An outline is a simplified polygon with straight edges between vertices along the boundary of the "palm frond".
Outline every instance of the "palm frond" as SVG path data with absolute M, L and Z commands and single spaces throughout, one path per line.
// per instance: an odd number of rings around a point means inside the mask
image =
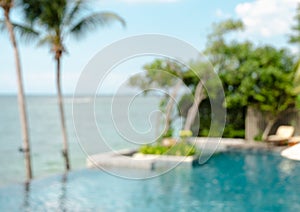
M 14 27 L 14 29 L 17 35 L 21 37 L 23 40 L 28 41 L 36 39 L 38 39 L 39 35 L 39 33 L 31 27 L 29 26 L 21 25 L 23 24 L 12 23 Z
M 22 8 L 24 15 L 24 20 L 32 24 L 38 20 L 43 13 L 42 8 L 42 1 L 40 0 L 18 0 L 17 3 L 20 8 Z
M 38 45 L 38 46 L 49 45 L 51 46 L 53 43 L 55 39 L 53 35 L 47 35 L 43 37 L 39 40 Z
M 39 40 L 38 45 L 39 46 L 47 45 L 51 47 L 50 51 L 53 52 L 57 52 L 58 50 L 64 52 L 64 53 L 68 53 L 67 49 L 65 47 L 61 41 L 61 40 L 58 36 L 51 34 L 47 34 Z
M 17 36 L 18 36 L 22 39 L 20 40 L 27 42 L 36 39 L 38 39 L 39 33 L 32 28 L 33 27 L 23 25 L 21 24 L 15 23 L 11 23 L 13 26 L 15 32 Z M 6 30 L 6 25 L 4 20 L 0 20 L 0 32 Z
M 86 33 L 87 33 L 91 30 L 93 30 L 100 26 L 105 26 L 113 23 L 114 22 L 119 22 L 123 25 L 121 26 L 126 26 L 126 24 L 123 18 L 118 15 L 114 13 L 108 12 L 97 12 L 99 13 L 94 13 L 82 19 L 71 27 L 70 28 L 71 35 L 72 35 L 78 38 L 82 36 Z
M 87 0 L 76 0 L 73 7 L 70 10 L 70 11 L 67 16 L 65 21 L 65 25 L 66 23 L 67 25 L 72 23 L 76 17 L 78 13 L 80 13 L 84 8 L 84 6 L 83 6 L 86 1 Z

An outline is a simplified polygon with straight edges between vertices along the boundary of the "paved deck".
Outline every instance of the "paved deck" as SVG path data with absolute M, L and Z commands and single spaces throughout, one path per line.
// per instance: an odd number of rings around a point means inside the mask
M 87 157 L 87 167 L 89 168 L 114 167 L 135 168 L 153 170 L 161 168 L 166 168 L 173 167 L 179 165 L 181 166 L 192 167 L 194 161 L 197 161 L 197 158 L 192 156 L 185 157 L 183 156 L 176 156 L 154 155 L 145 155 L 137 153 L 136 154 L 136 150 L 123 150 L 116 152 L 111 152 L 98 154 Z
M 196 146 L 201 149 L 208 151 L 210 150 L 215 152 L 219 152 L 231 150 L 231 149 L 254 150 L 269 151 L 276 152 L 280 153 L 282 150 L 286 148 L 287 147 L 273 146 L 265 143 L 252 141 L 247 141 L 243 139 L 222 138 L 212 138 L 196 137 L 198 138 L 193 138 L 189 141 L 192 143 L 195 143 Z

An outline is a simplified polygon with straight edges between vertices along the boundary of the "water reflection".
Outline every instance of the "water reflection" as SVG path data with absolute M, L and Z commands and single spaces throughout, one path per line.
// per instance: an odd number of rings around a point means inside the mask
M 59 209 L 61 210 L 58 210 L 64 212 L 67 211 L 66 205 L 67 193 L 67 185 L 68 177 L 68 173 L 64 173 L 62 176 L 61 183 L 61 192 L 59 196 L 58 194 Z
M 63 212 L 68 211 L 67 199 L 68 197 L 67 191 L 68 191 L 67 187 L 68 181 L 68 173 L 65 173 L 58 177 L 57 183 L 51 183 L 46 185 L 42 185 L 38 183 L 32 182 L 27 182 L 23 184 L 23 202 L 22 199 L 19 205 L 16 201 L 15 207 L 20 207 L 18 211 L 24 211 L 28 212 L 33 211 L 39 211 L 43 206 L 39 204 L 42 202 L 47 205 L 51 208 L 56 208 L 56 211 L 61 211 Z M 43 193 L 46 189 L 49 193 Z M 1 212 L 1 205 L 0 210 Z
M 30 182 L 25 182 L 24 185 L 24 200 L 23 205 L 24 211 L 30 211 Z

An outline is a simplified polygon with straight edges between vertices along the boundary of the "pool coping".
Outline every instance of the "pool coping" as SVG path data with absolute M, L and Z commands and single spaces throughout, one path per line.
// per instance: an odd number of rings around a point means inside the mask
M 289 147 L 285 146 L 275 146 L 271 144 L 267 143 L 252 141 L 248 141 L 244 139 L 226 138 L 201 137 L 193 137 L 195 138 L 191 138 L 189 142 L 193 144 L 198 148 L 203 149 L 211 149 L 215 151 L 213 152 L 222 152 L 232 150 L 247 150 L 272 152 L 280 154 L 282 150 L 283 150 Z
M 192 167 L 193 163 L 195 163 L 199 158 L 195 156 L 178 156 L 156 155 L 146 155 L 138 153 L 136 149 L 122 149 L 122 150 L 104 153 L 92 155 L 87 158 L 86 161 L 87 167 L 90 168 L 114 167 L 127 168 L 155 170 L 155 169 L 173 167 L 178 165 L 188 167 Z
M 191 167 L 200 159 L 196 156 L 179 156 L 157 155 L 148 155 L 137 153 L 137 149 L 122 149 L 122 150 L 103 153 L 91 155 L 86 159 L 86 164 L 88 168 L 92 168 L 113 167 L 143 169 L 154 170 L 160 168 L 179 166 Z M 212 155 L 216 153 L 225 152 L 235 150 L 260 151 L 269 152 L 273 152 L 279 155 L 286 147 L 280 147 L 274 146 L 264 143 L 260 143 L 252 141 L 247 141 L 243 139 L 238 139 L 203 137 L 194 137 L 189 139 L 189 142 L 193 144 L 202 151 L 202 154 Z

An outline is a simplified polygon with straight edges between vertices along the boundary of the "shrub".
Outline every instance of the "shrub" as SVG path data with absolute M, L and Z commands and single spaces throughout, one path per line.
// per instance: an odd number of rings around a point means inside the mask
M 179 136 L 182 138 L 191 137 L 192 135 L 192 131 L 190 130 L 182 130 L 179 132 Z
M 152 145 L 147 145 L 143 146 L 139 149 L 139 153 L 147 154 L 164 155 L 169 155 L 184 156 L 188 156 L 195 155 L 197 152 L 196 148 L 192 145 L 185 142 L 179 142 L 174 145 L 170 147 L 167 147 L 160 144 Z
M 259 132 L 254 138 L 255 141 L 260 142 L 262 141 L 262 137 L 263 133 L 261 132 Z

